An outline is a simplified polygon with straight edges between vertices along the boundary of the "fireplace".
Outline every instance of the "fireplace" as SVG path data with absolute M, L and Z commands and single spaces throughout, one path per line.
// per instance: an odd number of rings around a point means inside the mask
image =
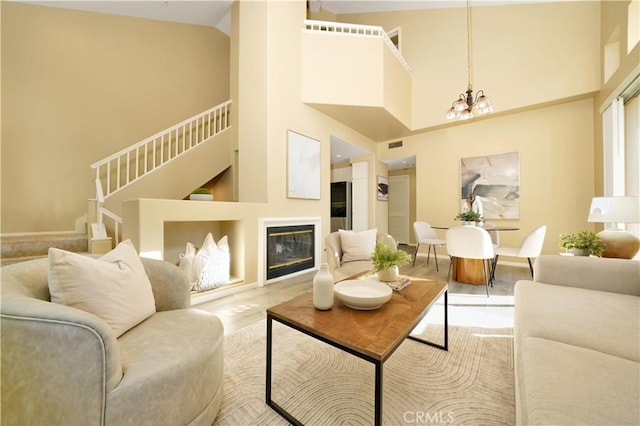
M 313 268 L 315 264 L 314 229 L 314 225 L 298 225 L 294 226 L 285 226 L 269 227 L 266 229 L 267 253 L 266 275 L 268 280 L 304 270 Z
M 288 218 L 260 218 L 258 226 L 258 282 L 259 286 L 311 271 L 320 265 L 322 244 L 321 239 L 321 219 L 317 217 L 304 217 Z

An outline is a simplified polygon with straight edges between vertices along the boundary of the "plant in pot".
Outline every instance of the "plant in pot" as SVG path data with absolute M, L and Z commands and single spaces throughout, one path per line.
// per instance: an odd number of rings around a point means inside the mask
M 460 213 L 453 219 L 462 221 L 466 225 L 471 225 L 480 224 L 485 220 L 479 212 L 473 210 L 469 210 Z
M 398 279 L 399 267 L 410 263 L 411 259 L 411 255 L 402 250 L 390 247 L 382 243 L 377 243 L 371 258 L 374 268 L 374 272 L 376 272 L 379 280 L 387 282 L 395 281 Z
M 213 196 L 210 190 L 201 187 L 193 190 L 190 195 L 190 200 L 198 200 L 211 201 L 213 200 Z
M 578 233 L 570 234 L 560 234 L 560 241 L 561 239 L 560 247 L 568 252 L 569 250 L 576 256 L 587 256 L 591 255 L 600 257 L 605 250 L 606 246 L 602 239 L 595 233 L 590 231 L 579 231 Z

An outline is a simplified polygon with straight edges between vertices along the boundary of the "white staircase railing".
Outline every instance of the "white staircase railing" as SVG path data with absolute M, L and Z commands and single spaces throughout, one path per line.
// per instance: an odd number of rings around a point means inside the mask
M 391 50 L 399 61 L 408 72 L 411 72 L 411 68 L 382 27 L 378 26 L 344 23 L 327 21 L 309 20 L 305 20 L 305 25 L 306 31 L 327 33 L 346 34 L 357 36 L 377 38 L 382 38 L 387 45 Z
M 97 222 L 101 227 L 106 217 L 114 221 L 116 244 L 119 238 L 119 228 L 122 223 L 122 218 L 103 207 L 105 199 L 141 179 L 146 175 L 156 170 L 230 127 L 231 99 L 179 123 L 90 165 L 97 172 L 95 177 L 97 208 Z
M 116 192 L 121 190 L 132 184 L 148 174 L 199 145 L 201 143 L 230 127 L 230 112 L 231 100 L 223 103 L 175 125 L 105 158 L 91 165 L 96 172 L 96 181 L 100 183 L 102 194 L 105 199 Z

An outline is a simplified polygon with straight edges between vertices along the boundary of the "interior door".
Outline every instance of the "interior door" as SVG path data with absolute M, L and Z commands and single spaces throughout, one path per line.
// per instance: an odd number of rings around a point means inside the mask
M 400 176 L 389 176 L 389 183 L 388 212 L 388 227 L 389 233 L 395 238 L 398 243 L 405 244 L 409 243 L 410 228 L 409 217 L 409 176 L 402 175 Z

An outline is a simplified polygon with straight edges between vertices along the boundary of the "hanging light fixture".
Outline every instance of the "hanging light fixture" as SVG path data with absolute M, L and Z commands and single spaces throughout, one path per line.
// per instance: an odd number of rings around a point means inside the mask
M 472 85 L 472 26 L 470 0 L 467 0 L 467 8 L 466 12 L 467 20 L 467 51 L 468 55 L 467 59 L 468 69 L 468 88 L 465 94 L 460 94 L 458 99 L 453 102 L 451 107 L 446 114 L 446 119 L 457 119 L 466 120 L 473 117 L 474 110 L 479 114 L 486 114 L 492 112 L 493 108 L 491 103 L 482 90 L 479 89 L 474 100 Z

